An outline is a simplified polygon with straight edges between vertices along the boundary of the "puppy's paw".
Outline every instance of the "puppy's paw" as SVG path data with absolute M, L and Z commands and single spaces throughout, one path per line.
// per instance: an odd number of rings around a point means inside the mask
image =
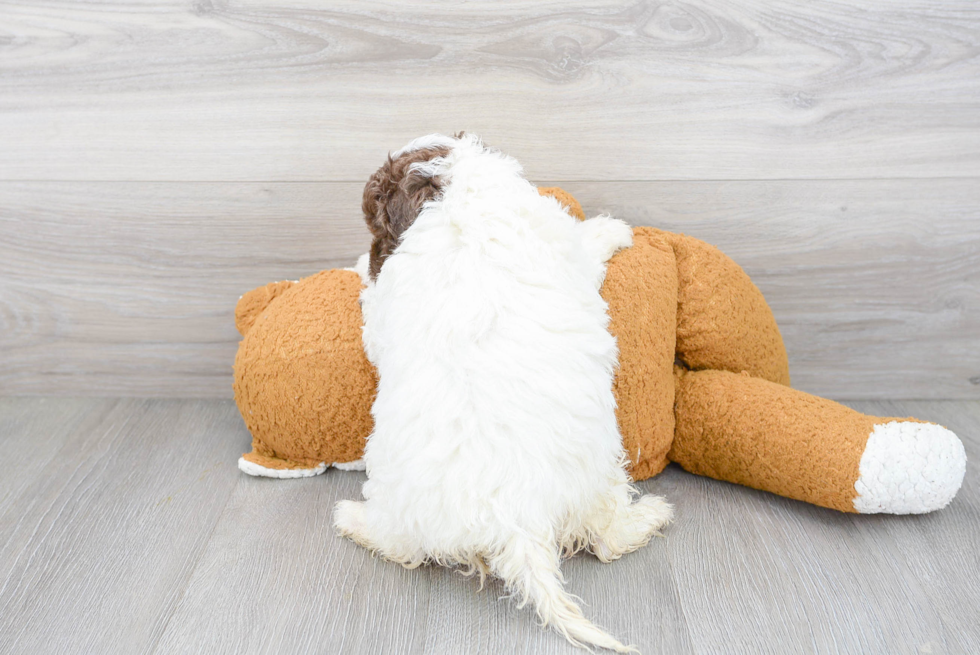
M 652 536 L 662 536 L 659 531 L 673 519 L 673 507 L 663 497 L 647 494 L 638 499 L 630 508 L 633 516 L 638 519 L 640 523 L 646 526 Z
M 662 536 L 659 530 L 673 519 L 673 508 L 661 497 L 646 494 L 627 507 L 621 513 L 617 514 L 604 530 L 595 535 L 591 547 L 592 551 L 600 561 L 608 563 L 647 544 L 653 536 Z
M 342 536 L 350 538 L 358 544 L 368 548 L 372 547 L 368 537 L 365 514 L 365 503 L 345 500 L 336 503 L 334 514 L 334 526 Z
M 601 262 L 607 262 L 617 251 L 631 246 L 633 242 L 633 232 L 631 227 L 623 221 L 605 215 L 601 215 L 581 223 L 582 228 L 585 232 L 585 247 Z

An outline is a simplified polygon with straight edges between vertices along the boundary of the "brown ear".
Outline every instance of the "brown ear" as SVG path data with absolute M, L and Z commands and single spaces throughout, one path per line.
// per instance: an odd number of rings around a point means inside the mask
M 272 282 L 248 292 L 241 297 L 236 305 L 235 314 L 236 328 L 243 337 L 258 317 L 276 297 L 286 290 L 292 287 L 297 282 L 289 281 Z
M 439 177 L 424 173 L 413 166 L 449 154 L 449 149 L 445 147 L 430 147 L 404 153 L 394 158 L 389 155 L 388 160 L 371 177 L 366 184 L 362 200 L 362 210 L 368 227 L 374 237 L 369 255 L 369 274 L 372 279 L 376 278 L 384 261 L 396 248 L 402 235 L 414 222 L 425 203 L 435 198 L 441 191 L 442 181 Z
M 567 209 L 570 215 L 580 220 L 585 220 L 585 215 L 579 202 L 568 192 L 559 187 L 539 187 L 538 190 L 541 195 L 550 196 L 554 198 Z

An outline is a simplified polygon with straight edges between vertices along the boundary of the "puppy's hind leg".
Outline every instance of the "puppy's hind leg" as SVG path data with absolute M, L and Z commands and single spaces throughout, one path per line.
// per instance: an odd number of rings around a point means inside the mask
M 510 591 L 521 597 L 520 607 L 531 600 L 544 627 L 552 626 L 574 645 L 581 647 L 592 645 L 624 653 L 635 652 L 635 648 L 626 646 L 585 618 L 580 609 L 563 587 L 559 564 L 557 544 L 554 538 L 537 540 L 529 536 L 521 535 L 510 539 L 500 552 L 487 558 L 490 570 L 504 581 Z
M 388 560 L 399 564 L 407 568 L 415 568 L 427 561 L 427 555 L 416 543 L 400 534 L 377 529 L 377 520 L 372 521 L 370 515 L 372 507 L 368 501 L 359 502 L 344 500 L 336 504 L 334 514 L 334 525 L 340 534 L 351 539 L 359 545 Z
M 626 481 L 613 487 L 609 501 L 601 506 L 585 524 L 589 534 L 590 549 L 601 561 L 608 563 L 647 544 L 673 517 L 673 509 L 661 496 L 645 495 L 634 500 L 636 492 Z

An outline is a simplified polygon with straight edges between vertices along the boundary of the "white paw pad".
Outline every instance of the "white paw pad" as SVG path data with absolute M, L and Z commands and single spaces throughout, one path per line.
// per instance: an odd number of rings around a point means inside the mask
M 920 514 L 943 508 L 951 501 L 959 489 L 965 475 L 966 457 L 963 445 L 954 433 L 938 425 L 903 421 L 894 421 L 884 424 L 877 424 L 870 435 L 859 465 L 860 475 L 854 486 L 858 494 L 852 502 L 859 513 Z
M 331 465 L 338 470 L 349 471 L 366 471 L 366 464 L 363 458 L 349 462 L 336 462 Z
M 327 467 L 326 463 L 322 463 L 313 468 L 307 469 L 274 469 L 265 467 L 250 461 L 243 457 L 238 460 L 238 466 L 241 471 L 251 476 L 284 479 L 311 477 L 321 474 L 325 471 Z

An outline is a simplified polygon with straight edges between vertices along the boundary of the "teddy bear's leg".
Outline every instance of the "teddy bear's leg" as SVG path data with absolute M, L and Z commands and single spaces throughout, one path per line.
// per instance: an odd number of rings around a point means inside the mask
M 416 538 L 394 533 L 387 529 L 379 530 L 377 526 L 386 524 L 385 516 L 377 513 L 378 506 L 370 501 L 361 501 L 343 500 L 336 503 L 333 517 L 334 525 L 339 534 L 352 540 L 359 545 L 379 554 L 384 558 L 408 568 L 416 568 L 427 560 L 426 553 L 420 549 Z M 474 563 L 475 568 L 483 573 L 486 567 L 480 568 L 480 564 Z
M 676 375 L 676 437 L 668 457 L 690 472 L 740 484 L 846 512 L 907 514 L 931 512 L 948 504 L 958 491 L 965 473 L 965 450 L 956 435 L 943 427 L 914 419 L 882 418 L 862 414 L 837 403 L 758 378 L 721 371 L 678 371 Z
M 645 228 L 636 229 L 657 234 L 669 243 L 676 257 L 678 282 L 676 351 L 678 357 L 688 368 L 696 370 L 711 369 L 737 372 L 748 371 L 751 375 L 789 386 L 790 382 L 788 361 L 781 335 L 772 313 L 762 294 L 743 270 L 720 250 L 693 237 Z

